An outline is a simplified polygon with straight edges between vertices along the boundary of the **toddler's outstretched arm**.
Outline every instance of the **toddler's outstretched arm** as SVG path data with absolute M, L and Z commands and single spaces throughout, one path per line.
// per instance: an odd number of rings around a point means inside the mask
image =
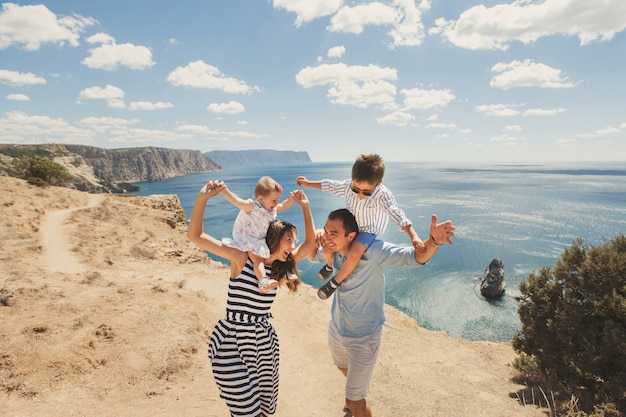
M 251 213 L 254 209 L 254 202 L 250 199 L 244 200 L 228 189 L 226 185 L 224 185 L 220 192 L 225 198 L 228 201 L 236 207 L 243 210 L 247 213 Z

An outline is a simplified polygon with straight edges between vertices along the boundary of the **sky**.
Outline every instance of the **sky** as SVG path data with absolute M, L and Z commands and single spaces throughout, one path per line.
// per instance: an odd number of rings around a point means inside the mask
M 2 3 L 0 10 L 0 143 L 31 144 L 54 143 L 83 144 L 109 149 L 148 146 L 202 151 L 256 149 L 307 151 L 314 162 L 353 161 L 360 153 L 378 153 L 387 161 L 519 163 L 563 162 L 624 162 L 626 157 L 626 0 L 553 0 L 533 1 L 407 0 L 355 1 L 333 0 L 58 0 Z

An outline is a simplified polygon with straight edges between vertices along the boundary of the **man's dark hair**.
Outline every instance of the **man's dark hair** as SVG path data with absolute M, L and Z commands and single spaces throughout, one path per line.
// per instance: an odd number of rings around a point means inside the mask
M 352 232 L 358 232 L 358 225 L 354 216 L 348 209 L 342 208 L 343 209 L 338 209 L 331 212 L 328 216 L 328 220 L 341 220 L 345 230 L 345 236 Z

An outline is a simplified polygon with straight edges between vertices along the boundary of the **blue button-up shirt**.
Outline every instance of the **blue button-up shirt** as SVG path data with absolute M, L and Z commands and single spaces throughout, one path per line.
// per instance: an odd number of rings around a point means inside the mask
M 356 268 L 342 283 L 334 294 L 331 310 L 331 318 L 342 336 L 347 337 L 361 337 L 371 334 L 385 323 L 384 307 L 385 303 L 385 283 L 384 268 L 389 267 L 403 267 L 420 265 L 415 259 L 415 248 L 395 245 L 379 240 L 375 240 L 363 255 Z M 333 266 L 337 272 L 346 260 L 345 256 L 336 251 L 333 256 Z M 314 258 L 313 262 L 325 262 L 320 248 Z

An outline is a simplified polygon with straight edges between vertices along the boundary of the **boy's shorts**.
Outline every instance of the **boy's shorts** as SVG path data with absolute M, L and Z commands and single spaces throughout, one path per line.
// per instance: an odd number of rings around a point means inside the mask
M 364 245 L 366 249 L 369 248 L 373 241 L 376 239 L 377 235 L 372 233 L 364 232 L 359 231 L 353 241 L 353 242 L 357 242 Z
M 345 395 L 348 400 L 357 401 L 366 398 L 382 341 L 382 325 L 373 334 L 362 337 L 354 338 L 341 336 L 333 321 L 331 320 L 328 327 L 328 342 L 332 359 L 335 366 L 339 368 L 348 369 L 345 390 Z

